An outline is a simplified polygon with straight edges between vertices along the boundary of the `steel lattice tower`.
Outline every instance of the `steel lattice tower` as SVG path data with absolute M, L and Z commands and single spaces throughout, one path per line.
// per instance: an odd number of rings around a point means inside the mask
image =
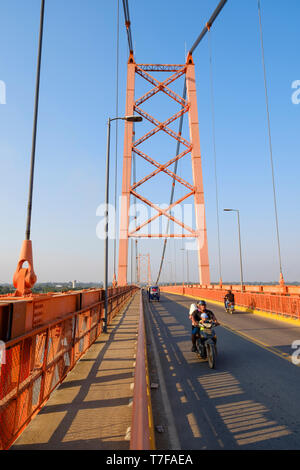
M 205 285 L 210 284 L 210 277 L 206 225 L 199 130 L 197 100 L 194 64 L 192 54 L 188 55 L 186 63 L 182 65 L 150 64 L 136 64 L 132 53 L 130 53 L 128 64 L 127 73 L 126 115 L 137 113 L 154 125 L 153 129 L 138 140 L 134 141 L 134 131 L 132 122 L 125 122 L 122 189 L 120 225 L 118 285 L 127 285 L 128 253 L 128 241 L 129 237 L 168 238 L 176 237 L 181 238 L 188 237 L 197 239 L 198 247 L 198 267 L 200 284 Z M 166 209 L 161 208 L 137 192 L 138 187 L 162 172 L 167 174 L 174 184 L 176 182 L 184 187 L 187 191 L 185 195 L 173 203 Z M 164 132 L 183 146 L 183 151 L 167 162 L 162 164 L 157 162 L 150 156 L 140 150 L 139 145 L 159 132 Z M 180 105 L 181 110 L 163 122 L 161 122 L 143 110 L 141 105 L 158 93 L 163 93 Z M 129 217 L 130 195 L 148 206 L 156 210 L 157 214 L 129 232 Z M 188 233 L 176 234 L 141 234 L 141 229 L 162 215 L 182 227 Z M 181 221 L 172 216 L 170 212 L 173 208 L 192 196 L 194 197 L 196 230 L 188 226 Z M 132 152 L 154 166 L 155 170 L 137 182 L 131 183 Z M 191 163 L 193 179 L 192 183 L 185 180 L 169 169 L 171 165 L 185 157 L 187 166 Z M 168 127 L 173 122 L 186 113 L 188 113 L 190 142 L 183 138 L 180 133 L 176 133 Z M 135 100 L 135 81 L 136 73 L 154 87 L 139 99 Z M 187 92 L 187 100 L 180 96 L 170 89 L 169 85 L 184 75 Z M 173 73 L 167 79 L 161 82 L 152 75 L 153 72 L 165 72 Z M 191 154 L 191 160 L 186 159 Z

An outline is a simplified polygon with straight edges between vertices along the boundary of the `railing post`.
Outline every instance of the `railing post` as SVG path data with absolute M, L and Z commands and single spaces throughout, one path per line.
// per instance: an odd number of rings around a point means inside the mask
M 75 362 L 75 349 L 76 345 L 75 344 L 76 338 L 77 320 L 77 313 L 74 318 L 74 329 L 72 337 L 72 341 L 71 356 L 71 363 L 70 367 L 72 368 Z
M 47 369 L 48 352 L 49 344 L 49 339 L 50 333 L 49 335 L 50 328 L 48 327 L 46 331 L 46 335 L 44 353 L 42 369 L 42 375 L 41 386 L 40 390 L 38 406 L 43 402 L 44 398 L 44 394 L 45 384 Z
M 21 344 L 20 355 L 20 359 L 18 377 L 17 384 L 16 397 L 16 401 L 14 418 L 14 422 L 12 431 L 13 431 L 14 434 L 16 431 L 16 422 L 18 415 L 18 409 L 19 409 L 18 405 L 19 393 L 19 389 L 21 377 L 22 366 L 24 351 L 24 339 L 23 339 Z

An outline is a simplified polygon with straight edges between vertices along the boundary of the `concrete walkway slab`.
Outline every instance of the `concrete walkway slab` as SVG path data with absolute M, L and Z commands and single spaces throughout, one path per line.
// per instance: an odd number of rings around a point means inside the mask
M 15 442 L 10 450 L 128 450 L 130 443 L 130 432 L 132 416 L 132 406 L 136 348 L 140 308 L 140 292 L 137 292 L 122 311 L 117 315 L 109 326 L 107 334 L 102 333 L 96 341 L 68 375 L 62 384 L 54 391 L 46 404 Z

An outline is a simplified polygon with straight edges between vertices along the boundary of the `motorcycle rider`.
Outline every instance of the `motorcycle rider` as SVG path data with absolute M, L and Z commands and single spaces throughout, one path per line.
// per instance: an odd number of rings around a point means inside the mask
M 191 338 L 193 346 L 191 352 L 197 352 L 196 344 L 196 340 L 200 337 L 200 331 L 199 322 L 202 320 L 209 320 L 214 321 L 218 326 L 219 324 L 213 312 L 206 308 L 206 303 L 203 299 L 196 304 L 192 304 L 190 307 L 189 316 L 192 322 L 192 334 Z M 202 314 L 206 314 L 202 317 Z
M 197 307 L 201 314 L 202 313 L 206 313 L 208 317 L 208 320 L 213 321 L 218 325 L 219 325 L 219 323 L 216 318 L 213 312 L 212 311 L 207 309 L 206 303 L 204 300 L 200 300 L 197 304 Z
M 224 298 L 224 305 L 226 310 L 228 308 L 228 304 L 231 303 L 234 305 L 234 294 L 230 291 L 232 290 L 228 290 Z

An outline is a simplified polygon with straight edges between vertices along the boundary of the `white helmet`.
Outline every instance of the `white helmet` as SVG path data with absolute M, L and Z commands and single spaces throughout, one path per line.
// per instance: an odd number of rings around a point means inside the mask
M 206 313 L 202 313 L 201 315 L 201 319 L 205 321 L 208 320 L 208 315 Z

